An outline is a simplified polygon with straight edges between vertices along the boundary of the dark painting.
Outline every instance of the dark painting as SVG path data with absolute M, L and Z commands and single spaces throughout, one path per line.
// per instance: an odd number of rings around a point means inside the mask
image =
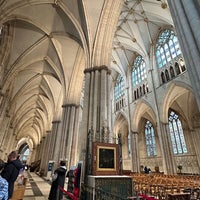
M 114 162 L 115 157 L 114 153 L 114 149 L 99 148 L 99 168 L 103 168 L 114 169 L 115 167 L 115 162 L 114 164 L 115 160 Z

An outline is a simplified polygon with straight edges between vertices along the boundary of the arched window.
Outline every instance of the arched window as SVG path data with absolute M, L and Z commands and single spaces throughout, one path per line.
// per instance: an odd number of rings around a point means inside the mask
M 177 114 L 173 111 L 171 111 L 169 115 L 169 127 L 171 140 L 174 154 L 182 154 L 187 153 L 187 149 L 184 136 L 181 122 L 179 118 L 178 114 Z
M 170 79 L 168 70 L 166 69 L 165 71 L 166 81 L 169 81 Z
M 149 91 L 148 84 L 146 84 L 146 90 L 148 94 Z
M 164 72 L 161 73 L 162 83 L 163 83 L 167 82 L 165 80 L 165 76 Z
M 159 36 L 157 41 L 156 48 L 156 57 L 158 68 L 162 68 L 164 66 L 172 60 L 181 54 L 181 51 L 179 45 L 178 40 L 174 32 L 175 31 L 169 30 L 164 30 Z
M 125 83 L 123 78 L 119 73 L 115 86 L 115 91 L 114 96 L 115 94 L 115 101 L 117 101 L 121 99 L 125 94 Z
M 145 126 L 145 135 L 146 143 L 147 155 L 150 156 L 156 156 L 156 146 L 155 139 L 154 130 L 153 126 L 151 122 L 147 120 Z
M 175 66 L 176 73 L 178 76 L 181 72 L 180 71 L 179 65 L 176 61 Z
M 145 84 L 143 84 L 143 94 L 146 94 L 146 91 Z
M 135 89 L 134 94 L 135 101 L 137 98 L 137 91 Z
M 181 71 L 184 72 L 186 70 L 185 63 L 182 58 L 181 60 L 180 58 L 179 64 L 180 62 Z
M 136 57 L 133 63 L 132 70 L 132 86 L 134 87 L 143 81 L 143 80 L 147 78 L 146 64 L 145 63 L 143 57 L 142 59 L 142 55 L 141 57 L 140 55 Z
M 171 78 L 174 78 L 175 76 L 174 70 L 172 66 L 170 66 L 170 72 Z
M 140 85 L 140 96 L 144 95 L 143 94 L 142 91 L 142 87 Z
M 22 159 L 23 161 L 27 161 L 27 157 L 28 157 L 30 153 L 30 149 L 28 148 L 27 147 L 24 153 L 23 152 Z

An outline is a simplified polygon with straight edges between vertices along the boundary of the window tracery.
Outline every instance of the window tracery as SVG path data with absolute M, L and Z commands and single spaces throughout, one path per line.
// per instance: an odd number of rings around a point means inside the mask
M 117 111 L 118 110 L 125 105 L 125 98 L 124 100 L 125 94 L 125 82 L 122 76 L 119 74 L 117 78 L 115 86 L 114 91 L 115 107 Z
M 148 93 L 148 84 L 146 80 L 147 79 L 147 75 L 146 64 L 142 56 L 138 55 L 135 59 L 133 63 L 132 70 L 132 80 L 133 94 L 134 100 L 135 100 L 143 96 L 147 93 Z
M 166 28 L 159 36 L 157 40 L 156 48 L 156 52 L 155 52 L 157 64 L 158 68 L 160 72 L 160 77 L 162 84 L 163 84 L 169 81 L 185 71 L 186 69 L 181 50 L 179 45 L 177 36 L 175 35 L 174 31 L 167 29 Z
M 183 132 L 182 125 L 182 124 L 179 118 L 178 114 L 173 111 L 170 111 L 169 118 L 169 124 L 170 136 L 172 144 L 174 154 L 182 154 L 187 153 L 187 148 Z
M 154 129 L 152 123 L 148 120 L 147 119 L 145 126 L 145 134 L 146 144 L 147 156 L 156 156 L 156 145 L 155 138 Z

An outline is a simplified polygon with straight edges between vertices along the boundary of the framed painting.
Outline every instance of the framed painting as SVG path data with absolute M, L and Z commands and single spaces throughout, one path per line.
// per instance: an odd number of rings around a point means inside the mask
M 118 144 L 104 143 L 99 143 L 95 142 L 94 144 L 93 142 L 93 175 L 115 175 L 119 174 L 119 153 Z

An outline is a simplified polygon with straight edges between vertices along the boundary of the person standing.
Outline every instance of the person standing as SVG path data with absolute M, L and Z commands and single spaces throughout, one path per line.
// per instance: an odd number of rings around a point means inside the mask
M 3 200 L 8 200 L 8 184 L 7 180 L 1 177 L 1 174 L 0 176 L 0 199 Z M 0 173 L 1 173 L 5 165 L 5 164 L 0 158 Z
M 9 200 L 12 196 L 14 188 L 14 183 L 16 180 L 19 174 L 20 169 L 24 167 L 23 166 L 21 162 L 18 158 L 18 153 L 16 151 L 12 151 L 8 156 L 8 160 L 4 167 L 3 171 L 1 172 L 1 176 L 5 179 L 7 180 L 8 184 L 8 198 Z
M 64 186 L 66 175 L 66 170 L 67 172 L 66 165 L 66 161 L 60 161 L 60 166 L 55 170 L 53 175 L 52 178 L 52 182 L 50 191 L 48 199 L 51 200 L 61 200 L 63 198 L 63 194 L 62 191 L 60 191 L 59 187 L 63 188 Z

